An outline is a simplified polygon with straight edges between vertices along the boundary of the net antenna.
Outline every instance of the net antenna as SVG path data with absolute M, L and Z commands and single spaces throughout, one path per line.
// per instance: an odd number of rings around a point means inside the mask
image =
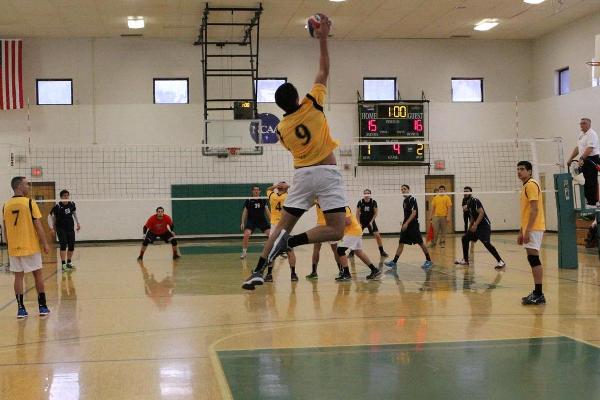
M 598 61 L 594 59 L 593 59 L 585 63 L 590 67 L 591 71 L 591 77 L 592 87 L 595 87 L 600 86 L 600 61 Z

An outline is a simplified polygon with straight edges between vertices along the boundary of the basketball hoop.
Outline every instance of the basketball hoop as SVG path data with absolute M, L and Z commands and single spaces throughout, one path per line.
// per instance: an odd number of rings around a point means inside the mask
M 234 159 L 236 159 L 239 154 L 240 150 L 240 148 L 238 147 L 227 147 L 226 149 L 229 156 L 230 157 Z

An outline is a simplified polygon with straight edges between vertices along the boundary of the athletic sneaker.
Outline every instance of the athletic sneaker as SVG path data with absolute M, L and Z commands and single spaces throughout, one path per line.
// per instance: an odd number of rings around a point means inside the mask
M 67 262 L 66 267 L 68 270 L 72 270 L 76 268 L 75 267 L 72 263 L 68 263 Z
M 299 279 L 296 273 L 294 272 L 292 273 L 291 274 L 291 281 L 293 282 L 297 282 Z
M 389 256 L 388 253 L 384 252 L 386 251 L 381 251 L 383 252 L 380 252 L 380 256 L 383 257 L 387 257 Z
M 62 264 L 62 268 L 61 266 L 63 272 L 66 271 L 67 271 L 68 267 L 67 268 L 67 264 Z M 140 261 L 140 258 L 138 258 L 138 261 Z
M 247 255 L 246 252 L 242 252 L 241 256 L 240 254 L 240 259 L 245 259 Z
M 272 274 L 268 273 L 270 274 L 267 274 L 264 278 L 264 282 L 273 282 L 273 278 Z
M 143 261 L 143 256 L 138 256 L 137 261 L 140 262 L 138 261 Z
M 261 285 L 264 283 L 264 279 L 261 272 L 253 272 L 242 285 L 242 288 L 248 290 L 254 290 L 254 289 L 256 285 Z
M 380 277 L 381 275 L 382 274 L 380 269 L 374 269 L 376 270 L 372 270 L 370 274 L 366 276 L 367 281 L 368 280 L 372 280 Z
M 316 272 L 312 272 L 311 274 L 305 276 L 306 279 L 311 280 L 317 280 L 318 278 L 318 274 Z
M 278 256 L 290 250 L 288 243 L 290 236 L 288 233 L 281 229 L 280 233 L 276 239 L 267 259 L 267 264 L 271 264 L 275 259 Z
M 495 267 L 496 270 L 500 270 L 504 268 L 506 265 L 506 264 L 503 260 L 499 260 L 501 261 L 498 261 Z
M 522 298 L 522 304 L 525 305 L 542 305 L 546 304 L 546 302 L 544 294 L 536 294 L 534 291 L 527 296 Z
M 463 259 L 458 259 L 456 260 L 455 260 L 454 264 L 461 265 L 469 265 L 469 262 Z
M 335 281 L 338 282 L 342 282 L 349 281 L 351 280 L 351 276 L 348 272 L 348 274 L 341 272 L 338 277 L 335 278 Z
M 393 269 L 397 268 L 397 263 L 392 260 L 392 261 L 383 262 L 385 263 L 383 264 L 389 268 L 391 268 Z
M 422 268 L 424 269 L 428 269 L 432 267 L 433 266 L 433 262 L 429 260 L 427 260 L 423 263 Z
M 45 316 L 49 314 L 50 312 L 50 311 L 47 306 L 43 305 L 45 306 L 40 305 L 39 308 L 39 315 L 41 316 Z
M 182 257 L 178 254 L 173 254 L 173 260 L 177 260 L 178 259 Z
M 28 313 L 24 307 L 19 307 L 18 310 L 17 317 L 18 319 L 22 319 L 28 317 Z

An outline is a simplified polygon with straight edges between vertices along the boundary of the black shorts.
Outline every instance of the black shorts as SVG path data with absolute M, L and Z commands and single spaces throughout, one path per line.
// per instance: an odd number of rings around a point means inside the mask
M 61 245 L 66 245 L 71 244 L 71 245 L 75 243 L 75 233 L 74 229 L 68 230 L 62 229 L 60 228 L 56 228 L 56 232 L 58 240 Z
M 257 220 L 257 221 L 248 219 L 246 223 L 244 230 L 251 230 L 252 233 L 256 229 L 260 229 L 260 231 L 264 233 L 265 231 L 270 229 L 271 227 L 269 223 L 265 220 Z
M 369 225 L 369 221 L 360 221 L 362 229 L 364 230 L 365 228 L 369 230 L 367 231 L 371 234 L 375 233 L 379 231 L 375 220 L 373 220 L 372 224 Z
M 478 226 L 476 232 L 474 232 L 468 231 L 466 235 L 469 241 L 471 241 L 475 242 L 479 240 L 483 242 L 490 242 L 491 238 L 491 227 L 489 226 L 480 226 L 482 225 Z
M 406 230 L 406 231 L 401 232 L 400 238 L 399 242 L 403 244 L 413 245 L 416 244 L 422 244 L 423 242 L 422 236 L 418 224 L 410 224 Z
M 146 239 L 150 242 L 148 243 L 152 243 L 157 239 L 161 239 L 166 243 L 168 243 L 173 236 L 173 234 L 172 233 L 168 231 L 164 233 L 160 234 L 156 234 L 149 230 L 146 234 Z

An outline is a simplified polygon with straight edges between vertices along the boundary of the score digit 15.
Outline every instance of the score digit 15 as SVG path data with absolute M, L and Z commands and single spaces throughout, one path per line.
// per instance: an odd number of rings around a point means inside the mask
M 374 119 L 369 119 L 368 121 L 368 125 L 367 127 L 369 132 L 375 132 L 377 131 L 377 127 L 376 120 Z

